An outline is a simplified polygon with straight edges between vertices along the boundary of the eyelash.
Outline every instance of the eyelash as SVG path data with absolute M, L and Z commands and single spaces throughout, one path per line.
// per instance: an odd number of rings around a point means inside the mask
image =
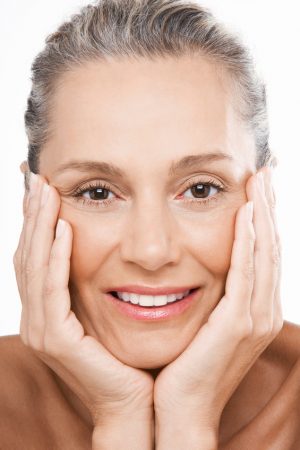
M 86 192 L 98 189 L 106 190 L 110 192 L 114 193 L 110 188 L 110 186 L 103 182 L 96 182 L 94 183 L 90 183 L 83 188 L 79 188 L 71 195 L 75 200 L 85 205 L 89 205 L 95 207 L 106 207 L 110 205 L 114 200 L 114 199 L 91 200 L 81 196 Z M 199 185 L 208 186 L 218 189 L 218 193 L 226 191 L 225 187 L 211 179 L 206 181 L 193 181 L 189 183 L 183 193 L 190 189 Z M 218 199 L 213 196 L 204 199 L 200 199 L 194 198 L 185 201 L 188 203 L 199 203 L 202 205 L 207 204 Z

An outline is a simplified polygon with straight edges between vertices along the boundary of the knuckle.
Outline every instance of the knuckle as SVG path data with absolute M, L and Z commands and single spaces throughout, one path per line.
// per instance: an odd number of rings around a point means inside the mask
M 21 269 L 22 273 L 30 280 L 36 279 L 40 277 L 42 274 L 47 268 L 47 264 L 41 264 L 38 260 L 34 260 L 34 258 L 30 257 L 25 261 L 25 259 Z
M 273 243 L 273 245 L 271 246 L 269 254 L 270 254 L 271 262 L 273 265 L 278 266 L 280 265 L 280 252 L 278 251 L 278 247 L 277 243 Z
M 253 280 L 254 276 L 254 265 L 252 261 L 246 261 L 245 263 L 241 265 L 241 269 L 242 275 L 247 281 L 249 281 Z
M 27 278 L 32 278 L 34 275 L 36 271 L 36 270 L 33 263 L 31 259 L 28 259 L 24 265 L 23 266 L 22 270 L 24 274 Z
M 277 246 L 272 248 L 274 249 L 273 250 L 271 256 L 272 264 L 273 262 L 274 266 L 279 267 L 281 258 Z
M 28 207 L 25 212 L 25 217 L 27 222 L 33 222 L 35 220 L 36 214 L 34 210 L 32 208 Z

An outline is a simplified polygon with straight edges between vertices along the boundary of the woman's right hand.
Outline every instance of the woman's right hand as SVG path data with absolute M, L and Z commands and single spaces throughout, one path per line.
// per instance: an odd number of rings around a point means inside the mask
M 91 336 L 86 335 L 82 326 L 71 309 L 71 301 L 68 287 L 72 244 L 72 228 L 68 222 L 63 221 L 63 228 L 55 228 L 58 218 L 61 200 L 56 189 L 44 182 L 42 176 L 36 175 L 31 178 L 31 186 L 24 214 L 24 222 L 18 246 L 14 256 L 14 263 L 18 287 L 22 303 L 20 334 L 23 343 L 27 346 L 61 378 L 89 409 L 94 426 L 113 422 L 123 418 L 127 424 L 128 419 L 151 417 L 153 409 L 153 378 L 149 373 L 126 365 L 114 357 L 101 343 Z M 45 196 L 43 204 L 43 192 Z

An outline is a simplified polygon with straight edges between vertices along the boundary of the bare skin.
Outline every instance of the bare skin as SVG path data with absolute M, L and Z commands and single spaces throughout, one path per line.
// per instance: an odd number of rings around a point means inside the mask
M 89 414 L 78 399 L 73 405 L 68 394 L 67 387 L 60 382 L 52 371 L 38 359 L 22 342 L 19 336 L 1 337 L 0 342 L 1 357 L 3 362 L 1 372 L 1 385 L 7 388 L 1 390 L 1 419 L 0 423 L 1 445 L 12 450 L 27 448 L 34 450 L 52 448 L 57 450 L 70 447 L 75 450 L 91 449 L 92 428 L 89 421 Z M 256 361 L 228 402 L 222 414 L 219 437 L 219 449 L 250 449 L 249 442 L 260 450 L 298 450 L 300 444 L 299 427 L 299 387 L 300 327 L 295 324 L 285 321 L 282 330 L 277 337 Z
M 298 415 L 296 398 L 299 327 L 282 322 L 279 285 L 280 273 L 276 251 L 281 252 L 276 226 L 270 172 L 264 169 L 265 181 L 261 187 L 256 176 L 254 141 L 237 116 L 230 82 L 222 72 L 205 60 L 183 58 L 178 60 L 130 62 L 93 63 L 64 76 L 57 89 L 51 115 L 53 132 L 40 157 L 40 174 L 34 195 L 24 197 L 25 221 L 15 259 L 18 285 L 23 306 L 20 338 L 3 338 L 1 347 L 7 370 L 1 375 L 13 394 L 3 400 L 3 416 L 8 422 L 12 396 L 17 399 L 14 408 L 21 418 L 3 434 L 10 449 L 14 438 L 40 448 L 50 444 L 59 449 L 70 430 L 73 448 L 91 448 L 92 432 L 99 429 L 108 442 L 124 429 L 123 448 L 151 449 L 151 409 L 155 406 L 157 450 L 176 449 L 171 430 L 183 424 L 187 432 L 179 446 L 193 447 L 187 440 L 191 435 L 196 448 L 200 448 L 195 439 L 208 435 L 204 450 L 220 448 L 230 450 L 245 448 L 250 440 L 257 448 L 294 450 L 298 437 L 295 431 Z M 144 324 L 124 317 L 105 300 L 103 294 L 110 287 L 127 283 L 161 286 L 202 285 L 201 295 L 192 309 L 168 322 Z M 123 177 L 96 172 L 91 166 L 87 172 L 75 170 L 58 171 L 63 163 L 84 158 L 96 162 L 113 163 L 125 173 Z M 228 158 L 190 165 L 182 171 L 168 175 L 174 163 L 184 157 L 222 151 Z M 79 202 L 73 195 L 79 184 L 87 196 L 104 179 L 111 201 L 100 207 L 100 201 Z M 216 189 L 209 202 L 204 198 L 191 202 L 191 181 L 193 185 L 215 183 L 224 189 Z M 64 238 L 52 240 L 58 216 L 67 222 Z M 134 443 L 125 440 L 133 437 L 128 431 L 131 422 L 136 422 L 143 431 Z M 276 395 L 281 395 L 284 380 L 292 399 L 275 404 Z M 44 183 L 51 185 L 45 209 L 40 203 Z M 245 204 L 250 199 L 254 204 L 254 219 L 247 219 Z M 30 426 L 24 417 L 31 416 L 32 405 L 38 413 Z M 274 410 L 283 405 L 287 409 L 280 420 Z M 264 407 L 273 398 L 269 413 Z M 263 378 L 267 381 L 264 389 L 259 391 Z M 70 314 L 70 301 L 77 316 Z M 106 448 L 102 442 L 92 448 Z M 248 271 L 255 260 L 255 271 Z

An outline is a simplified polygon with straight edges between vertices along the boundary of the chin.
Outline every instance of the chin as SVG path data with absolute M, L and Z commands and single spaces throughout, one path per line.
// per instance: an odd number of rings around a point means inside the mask
M 157 345 L 148 346 L 144 345 L 142 347 L 137 347 L 129 349 L 122 348 L 114 349 L 110 349 L 110 350 L 118 360 L 127 365 L 139 369 L 155 369 L 160 368 L 167 365 L 173 361 L 184 351 L 185 345 L 181 345 L 180 347 L 172 345 L 166 346 L 161 344 Z
M 129 358 L 118 358 L 120 361 L 129 366 L 134 368 L 147 370 L 156 369 L 167 365 L 175 359 L 176 358 L 168 358 L 164 357 L 160 359 L 158 358 L 150 359 L 146 354 L 144 358 L 133 358 L 135 357 Z

